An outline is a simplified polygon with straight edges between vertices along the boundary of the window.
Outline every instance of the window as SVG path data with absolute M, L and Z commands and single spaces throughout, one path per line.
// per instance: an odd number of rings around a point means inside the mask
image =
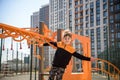
M 103 2 L 107 2 L 107 0 L 103 0 Z
M 93 27 L 94 26 L 94 22 L 90 22 L 90 27 Z
M 110 24 L 110 31 L 113 32 L 114 32 L 114 25 L 112 24 Z
M 94 22 L 94 16 L 92 14 L 90 17 L 90 22 Z
M 104 45 L 105 49 L 107 46 L 107 42 L 108 41 L 104 40 Z
M 90 15 L 93 15 L 94 14 L 94 10 L 93 12 L 94 9 L 90 9 Z
M 116 30 L 120 30 L 120 23 L 117 23 L 115 24 Z
M 70 10 L 69 13 L 69 15 L 72 15 L 72 10 Z
M 120 48 L 120 42 L 117 43 L 118 48 Z
M 101 48 L 101 43 L 99 42 L 97 42 L 97 48 L 101 49 L 99 48 Z
M 120 10 L 120 4 L 116 4 L 118 5 L 115 5 L 115 10 L 118 11 Z
M 69 19 L 69 21 L 72 21 L 72 16 L 70 14 Z
M 81 11 L 80 16 L 83 16 L 83 13 Z
M 109 0 L 111 6 L 112 4 L 113 6 L 113 0 Z
M 86 17 L 86 21 L 88 21 L 89 17 L 87 15 Z
M 75 26 L 75 30 L 78 30 L 78 26 Z
M 100 33 L 100 27 L 99 27 L 96 29 L 97 33 Z
M 97 51 L 97 54 L 100 54 L 101 52 L 101 50 L 99 48 Z
M 83 29 L 83 24 L 81 24 L 80 27 L 80 29 Z
M 100 6 L 100 0 L 97 0 L 96 2 L 96 6 Z
M 111 37 L 112 38 L 114 38 L 114 34 L 112 32 Z
M 83 18 L 80 18 L 80 23 L 84 22 L 83 21 Z
M 69 26 L 72 27 L 72 22 L 71 23 L 70 21 Z
M 116 14 L 115 15 L 115 19 L 116 21 L 120 21 L 120 13 Z
M 94 34 L 94 29 L 91 29 L 91 33 L 90 31 L 92 37 Z
M 86 23 L 86 29 L 89 25 L 89 23 Z
M 79 5 L 78 4 L 78 1 L 75 1 L 75 6 Z
M 78 20 L 75 20 L 75 24 L 78 24 Z
M 107 4 L 103 4 L 103 9 L 107 9 Z
M 108 32 L 107 31 L 107 26 L 104 26 L 103 29 L 104 33 Z
M 94 36 L 91 36 L 91 41 L 94 41 Z
M 99 26 L 96 30 L 97 40 L 97 42 L 100 42 L 100 28 Z
M 83 0 L 80 0 L 80 4 L 83 4 Z
M 110 6 L 110 12 L 113 12 L 113 6 Z
M 120 32 L 117 33 L 117 38 L 119 38 L 120 40 Z
M 89 8 L 89 4 L 86 4 L 86 8 Z
M 107 11 L 104 11 L 103 13 L 103 17 L 107 17 L 108 13 L 107 15 Z
M 86 34 L 88 37 L 89 33 L 88 30 L 86 30 Z
M 90 4 L 90 8 L 94 8 L 94 3 L 92 1 Z
M 100 7 L 97 7 L 96 9 L 96 13 L 100 13 Z
M 113 23 L 114 22 L 113 17 L 113 15 L 110 15 L 110 23 Z
M 96 19 L 98 21 L 100 21 L 100 14 L 97 14 Z
M 88 10 L 86 10 L 86 15 L 88 15 Z
M 78 12 L 78 8 L 79 7 L 75 8 L 75 12 Z
M 72 3 L 72 0 L 69 0 L 69 3 Z
M 81 5 L 80 10 L 83 10 L 83 6 L 82 7 Z
M 103 21 L 104 24 L 108 23 L 107 22 L 107 18 L 104 18 Z
M 69 3 L 69 8 L 72 8 L 72 3 Z
M 78 14 L 75 14 L 75 18 L 78 18 Z

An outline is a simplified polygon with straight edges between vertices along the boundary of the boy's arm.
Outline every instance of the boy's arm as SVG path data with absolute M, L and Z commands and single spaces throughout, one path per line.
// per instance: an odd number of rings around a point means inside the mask
M 55 42 L 50 42 L 50 44 L 55 45 L 53 46 L 57 47 L 57 43 Z M 43 46 L 51 46 L 47 43 L 44 43 Z
M 75 57 L 80 58 L 78 59 L 90 61 L 92 59 L 89 57 L 87 57 L 80 54 L 76 52 L 75 51 L 72 55 Z

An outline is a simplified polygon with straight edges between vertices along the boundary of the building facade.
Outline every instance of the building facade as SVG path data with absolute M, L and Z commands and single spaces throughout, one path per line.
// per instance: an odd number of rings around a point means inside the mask
M 102 54 L 102 58 L 110 61 L 117 63 L 114 65 L 119 65 L 118 60 L 115 60 L 115 58 L 117 58 L 118 55 L 120 59 L 119 52 L 118 50 L 115 55 L 114 56 L 114 60 L 112 61 L 113 57 L 113 54 L 110 54 L 111 52 L 107 50 L 113 47 L 116 49 L 119 50 L 120 49 L 117 49 L 120 45 L 120 40 L 119 42 L 120 34 L 119 32 L 120 28 L 120 1 L 118 0 L 68 0 L 68 2 L 69 2 L 67 7 L 68 7 L 67 11 L 68 15 L 68 24 L 70 29 L 77 34 L 81 35 L 88 36 L 91 38 L 91 56 L 96 57 L 97 57 Z M 73 67 L 78 69 L 82 67 L 81 66 L 79 63 L 79 60 L 75 59 L 76 67 Z M 76 49 L 80 48 L 83 46 L 77 43 L 81 43 L 80 42 L 76 40 L 75 43 L 75 45 Z M 81 49 L 77 52 L 80 52 L 82 55 L 82 49 Z M 94 63 L 93 66 L 95 66 Z M 107 57 L 110 56 L 112 57 Z M 113 51 L 115 51 L 114 49 Z
M 54 32 L 58 30 L 56 29 L 69 29 L 68 25 L 67 24 L 67 4 L 66 0 L 49 0 L 49 29 L 53 31 Z M 50 67 L 54 56 L 55 50 L 53 48 L 49 47 L 49 51 L 50 63 Z
M 44 22 L 48 27 L 49 29 L 49 5 L 47 4 L 43 6 L 42 6 L 39 11 L 39 22 Z M 43 49 L 44 53 L 44 68 L 48 68 L 50 64 L 51 60 L 50 62 L 49 51 L 49 47 L 48 46 L 44 46 L 44 51 Z M 40 25 L 40 29 L 43 29 L 41 27 Z
M 35 28 L 39 26 L 39 10 L 38 12 L 34 12 L 32 16 L 31 14 L 31 28 Z
M 109 17 L 108 15 L 109 21 L 108 23 L 109 27 L 109 43 L 108 50 L 109 54 L 107 55 L 110 57 L 106 58 L 120 69 L 120 62 L 119 64 L 120 60 L 119 57 L 120 59 L 120 0 L 108 0 L 108 7 L 109 7 L 108 11 Z
M 68 18 L 69 18 L 68 20 L 69 24 L 68 24 L 71 30 L 75 32 L 76 34 L 80 35 L 89 36 L 91 39 L 91 54 L 93 57 L 97 57 L 97 55 L 98 55 L 106 49 L 107 40 L 106 37 L 107 37 L 106 35 L 107 31 L 106 29 L 108 26 L 108 1 L 106 0 L 67 0 L 69 1 L 68 6 L 68 11 L 67 11 L 69 14 Z M 76 39 L 75 44 L 76 49 L 80 48 L 82 48 L 82 46 Z M 81 66 L 79 62 L 77 61 L 80 61 L 76 59 L 75 62 L 76 60 L 75 64 L 76 62 L 76 67 L 73 68 L 77 69 L 81 68 Z M 82 53 L 82 49 L 81 49 L 78 51 L 81 55 Z M 95 66 L 94 63 L 93 66 Z

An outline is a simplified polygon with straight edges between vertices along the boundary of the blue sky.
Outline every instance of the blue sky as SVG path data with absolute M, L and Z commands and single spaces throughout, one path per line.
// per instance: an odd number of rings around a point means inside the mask
M 0 23 L 4 23 L 12 25 L 18 27 L 30 27 L 30 16 L 31 14 L 32 16 L 33 12 L 39 11 L 39 8 L 44 5 L 49 3 L 49 0 L 0 0 Z
M 34 12 L 39 11 L 40 8 L 42 8 L 40 7 L 49 3 L 49 0 L 0 0 L 0 23 L 3 23 L 18 27 L 22 28 L 25 27 L 30 27 L 30 17 L 33 13 Z M 3 51 L 2 56 L 2 61 L 6 61 L 6 58 L 7 48 L 9 48 L 9 56 L 8 54 L 9 58 L 7 59 L 11 59 L 12 51 L 10 49 L 11 42 L 11 38 L 7 38 L 6 40 L 5 38 L 5 51 Z M 24 42 L 22 42 L 22 46 L 25 46 L 21 48 L 23 49 L 18 51 L 20 52 L 19 55 L 20 57 L 20 53 L 26 54 L 24 53 L 28 54 L 30 53 L 28 47 L 27 48 L 27 44 L 24 40 Z M 16 49 L 16 43 L 15 41 L 13 45 L 14 50 L 17 50 Z M 16 51 L 15 51 L 15 55 L 13 56 L 16 56 Z

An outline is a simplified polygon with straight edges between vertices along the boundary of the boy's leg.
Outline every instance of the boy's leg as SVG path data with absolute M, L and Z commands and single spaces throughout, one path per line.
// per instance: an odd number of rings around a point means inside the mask
M 56 67 L 52 67 L 51 71 L 50 72 L 49 80 L 62 80 L 63 72 L 64 74 L 65 69 Z

